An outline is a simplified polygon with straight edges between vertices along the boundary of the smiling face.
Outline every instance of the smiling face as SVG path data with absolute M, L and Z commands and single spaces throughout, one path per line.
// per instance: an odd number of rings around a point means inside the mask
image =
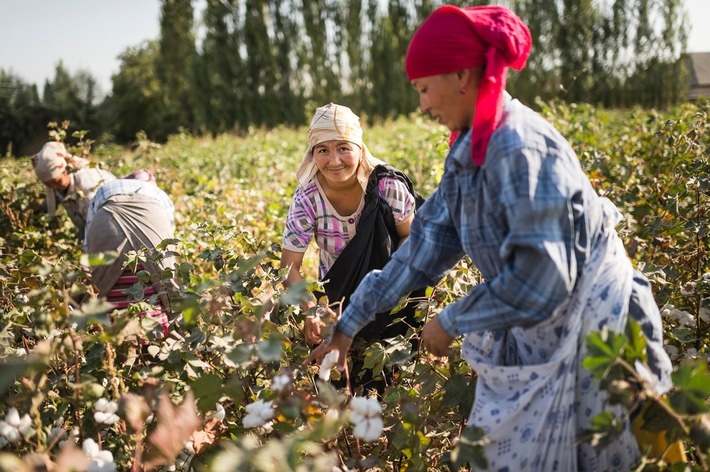
M 420 106 L 423 113 L 430 115 L 433 119 L 446 126 L 452 131 L 458 131 L 470 127 L 475 109 L 475 103 L 478 87 L 477 75 L 472 72 L 477 69 L 470 69 L 462 72 L 435 75 L 416 79 L 411 82 L 419 95 Z
M 324 179 L 332 186 L 341 186 L 344 184 L 350 184 L 357 181 L 356 173 L 362 156 L 362 151 L 360 147 L 352 142 L 341 140 L 333 140 L 320 143 L 314 146 L 313 151 L 316 165 Z

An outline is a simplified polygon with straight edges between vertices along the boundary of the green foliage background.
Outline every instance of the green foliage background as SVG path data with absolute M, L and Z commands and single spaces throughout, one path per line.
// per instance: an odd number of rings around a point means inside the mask
M 113 454 L 120 471 L 139 463 L 160 463 L 149 435 L 167 422 L 158 412 L 157 392 L 166 392 L 175 404 L 184 403 L 188 390 L 194 395 L 202 424 L 206 427 L 217 402 L 225 408 L 225 418 L 191 457 L 192 465 L 207 470 L 330 470 L 334 467 L 422 470 L 454 469 L 467 461 L 482 465 L 480 434 L 464 428 L 476 377 L 456 353 L 446 362 L 413 353 L 406 340 L 418 337 L 417 332 L 373 346 L 366 354 L 376 372 L 386 365 L 399 365 L 398 378 L 383 395 L 385 431 L 381 440 L 367 444 L 354 440 L 347 422 L 346 398 L 327 385 L 314 383 L 315 367 L 301 364 L 310 351 L 299 329 L 304 315 L 296 306 L 308 287 L 285 291 L 278 265 L 280 238 L 291 196 L 296 188 L 295 172 L 305 151 L 306 128 L 277 127 L 271 130 L 250 129 L 242 136 L 219 135 L 209 138 L 175 133 L 161 146 L 141 137 L 131 151 L 114 146 L 95 146 L 91 161 L 121 176 L 143 166 L 151 169 L 175 203 L 177 232 L 161 249 L 177 253 L 180 263 L 174 275 L 182 281 L 178 317 L 168 338 L 153 338 L 149 321 L 139 322 L 130 309 L 113 313 L 111 323 L 100 303 L 78 303 L 90 284 L 71 223 L 63 212 L 53 218 L 32 211 L 43 191 L 26 157 L 5 162 L 0 174 L 0 418 L 13 406 L 32 417 L 32 436 L 7 448 L 15 458 L 32 451 L 51 461 L 58 460 L 60 448 L 49 438 L 52 426 L 76 431 L 80 439 L 94 438 Z M 536 105 L 572 143 L 599 193 L 610 198 L 626 217 L 619 229 L 635 264 L 652 279 L 658 305 L 688 312 L 693 323 L 680 323 L 670 316 L 664 320 L 667 343 L 674 348 L 674 364 L 708 363 L 710 278 L 708 232 L 710 145 L 708 126 L 709 102 L 679 105 L 663 113 L 638 108 L 622 112 L 559 102 L 540 102 Z M 418 115 L 381 122 L 364 122 L 365 139 L 372 153 L 407 172 L 422 195 L 429 195 L 438 183 L 447 149 L 448 132 Z M 430 317 L 481 278 L 465 259 L 420 304 L 420 317 Z M 242 427 L 246 404 L 259 399 L 273 400 L 277 410 L 272 433 Z M 122 402 L 119 424 L 101 429 L 93 419 L 93 408 L 99 397 Z M 692 408 L 676 408 L 679 419 L 703 426 L 709 392 L 695 387 Z M 701 471 L 708 453 L 708 442 L 682 428 L 678 436 L 686 442 L 692 466 Z M 155 416 L 142 415 L 147 431 L 132 430 L 129 393 L 138 396 Z M 705 379 L 703 370 L 685 370 L 675 377 L 680 393 Z M 273 376 L 282 373 L 291 377 L 291 391 L 274 390 Z M 315 252 L 311 252 L 305 266 L 315 279 Z M 342 412 L 336 419 L 324 413 L 330 408 Z M 144 457 L 136 454 L 145 445 Z
M 352 107 L 357 113 L 383 119 L 409 115 L 418 108 L 417 96 L 407 81 L 404 66 L 405 51 L 416 28 L 443 1 L 427 0 L 317 0 L 306 2 L 298 0 L 161 0 L 160 36 L 128 47 L 119 57 L 120 67 L 112 78 L 111 90 L 98 91 L 91 73 L 82 70 L 71 73 L 59 62 L 54 77 L 39 85 L 27 84 L 22 78 L 0 68 L 0 155 L 22 155 L 36 152 L 42 144 L 37 137 L 48 121 L 70 120 L 74 129 L 91 129 L 97 141 L 130 143 L 141 130 L 153 141 L 165 142 L 169 136 L 183 131 L 199 135 L 217 135 L 225 132 L 246 133 L 252 126 L 303 125 L 316 107 L 331 101 Z M 508 88 L 512 94 L 526 101 L 560 99 L 572 103 L 584 102 L 607 107 L 645 106 L 664 109 L 685 99 L 690 83 L 686 45 L 687 16 L 682 0 L 564 0 L 511 0 L 503 3 L 480 0 L 447 2 L 464 6 L 498 3 L 508 6 L 528 24 L 533 37 L 533 49 L 523 72 L 509 75 Z

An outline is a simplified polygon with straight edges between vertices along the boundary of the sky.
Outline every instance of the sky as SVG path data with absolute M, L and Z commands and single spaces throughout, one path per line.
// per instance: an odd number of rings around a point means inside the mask
M 53 79 L 56 66 L 60 60 L 71 75 L 81 70 L 88 71 L 98 82 L 102 94 L 109 94 L 111 87 L 111 76 L 118 71 L 120 63 L 118 56 L 129 47 L 138 46 L 144 41 L 159 38 L 160 0 L 0 0 L 0 68 L 13 73 L 26 82 L 37 84 L 40 92 L 46 79 Z M 710 52 L 710 28 L 707 24 L 710 14 L 710 0 L 684 0 L 691 24 L 688 46 L 689 52 Z M 204 3 L 199 0 L 196 5 Z

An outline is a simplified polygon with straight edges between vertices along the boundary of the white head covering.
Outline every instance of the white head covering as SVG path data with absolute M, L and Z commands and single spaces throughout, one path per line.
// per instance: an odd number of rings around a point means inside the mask
M 69 154 L 63 143 L 51 141 L 44 144 L 40 151 L 32 157 L 32 164 L 36 175 L 42 182 L 46 182 L 56 178 L 67 171 L 67 164 L 76 169 L 84 167 L 88 164 L 88 160 Z M 46 187 L 46 197 L 48 213 L 53 216 L 56 211 L 56 199 L 54 189 Z
M 375 166 L 384 162 L 373 157 L 362 139 L 363 132 L 360 123 L 359 117 L 352 112 L 349 107 L 330 103 L 317 109 L 311 122 L 308 132 L 309 146 L 306 152 L 297 172 L 297 178 L 301 186 L 305 187 L 314 177 L 318 171 L 312 151 L 317 144 L 333 140 L 344 140 L 358 145 L 362 151 L 362 156 L 357 172 L 357 178 L 363 189 L 366 190 L 367 182 L 371 173 Z

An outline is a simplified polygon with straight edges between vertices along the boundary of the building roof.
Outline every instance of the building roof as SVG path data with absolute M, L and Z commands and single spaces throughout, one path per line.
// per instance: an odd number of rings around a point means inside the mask
M 691 85 L 696 86 L 703 86 L 710 85 L 710 52 L 701 52 L 697 53 L 690 53 L 691 69 Z

